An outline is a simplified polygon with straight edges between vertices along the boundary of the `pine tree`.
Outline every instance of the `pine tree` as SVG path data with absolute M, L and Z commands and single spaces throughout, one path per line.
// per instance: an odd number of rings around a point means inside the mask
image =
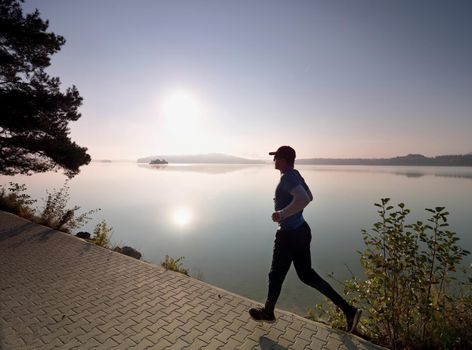
M 50 56 L 59 51 L 65 40 L 62 36 L 47 31 L 49 23 L 41 19 L 39 11 L 24 15 L 21 6 L 22 0 L 0 0 L 0 173 L 5 175 L 26 174 L 62 169 L 69 178 L 79 173 L 79 167 L 88 164 L 91 158 L 87 153 L 87 148 L 81 147 L 70 139 L 68 122 L 79 120 L 81 114 L 77 111 L 83 99 L 74 85 L 61 92 L 59 78 L 49 76 L 45 70 L 50 64 Z

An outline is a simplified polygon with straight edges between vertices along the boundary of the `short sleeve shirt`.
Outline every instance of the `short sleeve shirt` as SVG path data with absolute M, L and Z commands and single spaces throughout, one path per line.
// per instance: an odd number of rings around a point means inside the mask
M 275 210 L 277 211 L 282 209 L 289 205 L 293 199 L 293 195 L 290 193 L 293 189 L 299 185 L 301 185 L 308 191 L 309 189 L 305 182 L 305 181 L 298 171 L 294 169 L 291 169 L 286 171 L 281 175 L 279 183 L 276 188 L 274 202 L 275 200 Z M 293 215 L 286 218 L 279 223 L 281 230 L 290 230 L 295 229 L 301 226 L 304 222 L 303 213 L 303 209 L 301 211 Z

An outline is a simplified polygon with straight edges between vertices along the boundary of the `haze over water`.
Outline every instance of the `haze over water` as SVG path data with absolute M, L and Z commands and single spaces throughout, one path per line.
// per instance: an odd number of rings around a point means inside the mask
M 274 192 L 280 174 L 270 165 L 171 165 L 160 167 L 131 163 L 92 163 L 82 169 L 81 173 L 70 181 L 71 193 L 70 206 L 79 205 L 85 210 L 103 208 L 84 229 L 92 232 L 95 225 L 104 218 L 114 229 L 112 243 L 134 247 L 144 254 L 143 259 L 158 264 L 167 254 L 173 257 L 185 256 L 184 266 L 190 268 L 190 274 L 212 284 L 259 301 L 265 301 L 267 283 L 276 226 L 271 220 Z M 389 167 L 297 165 L 316 198 L 304 211 L 304 215 L 312 230 L 313 239 L 311 245 L 313 266 L 324 277 L 331 271 L 341 280 L 350 276 L 345 264 L 355 273 L 360 273 L 358 250 L 362 250 L 361 229 L 369 229 L 377 219 L 376 209 L 373 204 L 383 197 L 390 197 L 395 204 L 403 201 L 412 211 L 409 222 L 427 218 L 426 207 L 446 206 L 450 213 L 451 228 L 459 233 L 461 247 L 472 251 L 472 168 L 426 167 Z M 304 314 L 309 307 L 322 300 L 320 293 L 300 283 L 292 267 L 283 288 L 278 307 Z M 45 189 L 60 188 L 65 178 L 61 173 L 47 173 L 30 176 L 0 177 L 0 183 L 5 184 L 11 181 L 27 184 L 30 194 L 35 198 L 46 197 Z M 338 291 L 342 291 L 342 287 L 328 279 Z M 470 264 L 472 260 L 469 255 L 465 262 Z

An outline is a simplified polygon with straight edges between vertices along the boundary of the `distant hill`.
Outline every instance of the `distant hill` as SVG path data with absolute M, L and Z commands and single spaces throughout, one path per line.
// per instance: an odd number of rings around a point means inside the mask
M 472 153 L 462 155 L 445 155 L 433 157 L 429 157 L 419 154 L 411 154 L 404 156 L 400 156 L 392 158 L 377 158 L 373 159 L 359 158 L 348 158 L 344 159 L 328 158 L 297 159 L 296 164 L 336 165 L 355 165 L 414 166 L 472 166 Z M 157 159 L 165 159 L 169 164 L 174 163 L 200 164 L 204 163 L 215 164 L 261 164 L 272 163 L 272 159 L 262 160 L 249 159 L 218 153 L 209 153 L 211 154 L 189 155 L 156 155 L 137 159 L 138 163 L 148 163 L 152 160 Z
M 198 164 L 202 163 L 229 164 L 263 164 L 266 162 L 262 160 L 247 159 L 219 153 L 209 153 L 211 154 L 191 155 L 158 155 L 140 158 L 136 161 L 139 163 L 148 163 L 156 158 L 161 159 L 165 159 L 169 163 L 177 163 Z
M 295 164 L 307 164 L 330 165 L 386 165 L 409 166 L 472 166 L 472 154 L 463 155 L 446 155 L 433 157 L 429 157 L 419 154 L 410 154 L 406 156 L 402 156 L 391 158 L 369 159 L 363 159 L 359 158 L 355 159 L 337 159 L 323 158 L 301 159 L 297 160 Z

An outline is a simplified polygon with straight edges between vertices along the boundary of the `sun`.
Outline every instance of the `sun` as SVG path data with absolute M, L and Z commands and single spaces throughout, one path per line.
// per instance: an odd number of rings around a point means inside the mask
M 181 154 L 200 153 L 208 152 L 212 149 L 215 142 L 210 108 L 208 102 L 203 95 L 199 95 L 193 90 L 180 88 L 176 89 L 168 90 L 160 95 L 157 100 L 157 107 L 158 109 L 156 121 L 153 125 L 155 129 L 156 142 L 161 150 L 165 149 L 167 153 Z
M 196 99 L 191 93 L 183 90 L 179 90 L 173 92 L 163 99 L 161 106 L 161 111 L 166 127 L 172 131 L 185 132 L 193 129 L 200 120 L 201 116 L 201 108 Z

